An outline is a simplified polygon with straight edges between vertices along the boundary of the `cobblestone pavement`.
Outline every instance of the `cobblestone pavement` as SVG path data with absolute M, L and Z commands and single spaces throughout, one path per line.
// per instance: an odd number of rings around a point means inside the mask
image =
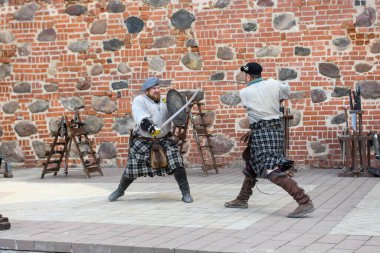
M 285 215 L 297 206 L 294 200 L 282 189 L 266 180 L 260 179 L 249 202 L 249 209 L 232 209 L 224 208 L 223 204 L 236 196 L 244 179 L 237 165 L 235 168 L 225 168 L 220 170 L 220 174 L 210 173 L 209 177 L 204 177 L 199 169 L 188 169 L 188 177 L 194 202 L 190 204 L 182 203 L 180 192 L 173 176 L 149 178 L 139 178 L 130 186 L 125 195 L 115 202 L 108 202 L 107 197 L 117 186 L 123 169 L 105 168 L 103 177 L 94 174 L 91 179 L 86 179 L 81 170 L 71 170 L 67 179 L 60 174 L 55 177 L 51 174 L 47 174 L 44 179 L 40 179 L 41 169 L 24 169 L 14 170 L 14 178 L 0 178 L 0 214 L 9 218 L 12 226 L 10 230 L 0 231 L 0 252 L 8 253 L 26 250 L 37 252 L 99 252 L 116 253 L 120 252 L 149 253 L 263 252 L 380 252 L 380 189 L 379 178 L 363 178 L 338 177 L 339 169 L 301 169 L 296 174 L 295 180 L 311 195 L 317 210 L 304 219 L 288 219 Z

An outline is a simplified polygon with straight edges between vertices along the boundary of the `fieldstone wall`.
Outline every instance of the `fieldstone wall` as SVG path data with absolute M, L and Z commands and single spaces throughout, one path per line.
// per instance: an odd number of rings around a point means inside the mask
M 242 81 L 244 77 L 238 69 L 248 61 L 257 61 L 263 65 L 265 78 L 273 77 L 291 83 L 292 93 L 288 105 L 295 116 L 291 123 L 290 157 L 298 163 L 312 166 L 333 167 L 339 163 L 339 147 L 337 136 L 344 124 L 343 106 L 348 106 L 348 92 L 360 84 L 362 91 L 365 130 L 380 131 L 380 51 L 379 0 L 358 1 L 350 0 L 309 1 L 301 0 L 288 1 L 282 0 L 220 0 L 216 1 L 198 0 L 109 0 L 69 0 L 0 0 L 0 152 L 18 166 L 38 166 L 44 159 L 44 148 L 52 141 L 51 134 L 57 131 L 57 123 L 62 115 L 73 116 L 74 107 L 85 106 L 81 115 L 100 155 L 107 164 L 124 166 L 127 158 L 129 131 L 135 126 L 131 114 L 131 101 L 138 93 L 143 80 L 152 75 L 160 77 L 164 91 L 174 88 L 190 95 L 196 88 L 201 89 L 212 130 L 215 134 L 212 140 L 221 161 L 225 163 L 239 159 L 244 146 L 238 141 L 248 128 L 248 122 L 236 91 L 245 86 L 221 81 Z M 196 164 L 200 159 L 190 132 L 185 161 Z M 355 4 L 367 2 L 365 6 Z

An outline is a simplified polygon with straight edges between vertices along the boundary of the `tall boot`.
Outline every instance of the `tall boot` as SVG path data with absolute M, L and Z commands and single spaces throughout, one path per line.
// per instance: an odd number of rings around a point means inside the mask
M 182 199 L 182 201 L 186 203 L 190 203 L 193 202 L 193 199 L 191 195 L 190 194 L 190 188 L 187 179 L 185 168 L 181 167 L 179 167 L 175 169 L 173 174 L 174 174 L 175 179 L 177 182 L 179 186 L 179 190 L 180 189 L 183 196 Z
M 233 200 L 225 203 L 224 206 L 228 208 L 248 208 L 248 201 L 253 192 L 252 189 L 255 185 L 256 183 L 256 179 L 249 177 L 246 176 L 244 180 L 240 191 L 237 197 Z
M 291 195 L 296 201 L 299 205 L 295 210 L 287 215 L 287 217 L 292 218 L 300 218 L 304 216 L 309 213 L 313 212 L 315 209 L 313 204 L 309 196 L 305 193 L 304 189 L 298 186 L 297 182 L 290 178 L 289 177 L 276 175 L 276 173 L 272 173 L 269 177 L 269 180 L 277 185 L 281 187 Z
M 120 182 L 117 189 L 108 196 L 108 200 L 111 202 L 115 201 L 122 196 L 123 196 L 125 191 L 134 180 L 135 179 L 129 178 L 127 177 L 125 172 L 124 172 L 121 177 Z

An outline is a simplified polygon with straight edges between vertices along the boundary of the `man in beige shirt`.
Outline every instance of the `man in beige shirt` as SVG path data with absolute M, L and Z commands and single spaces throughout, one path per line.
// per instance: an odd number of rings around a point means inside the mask
M 281 101 L 289 98 L 290 88 L 288 84 L 284 84 L 271 78 L 265 81 L 261 76 L 262 68 L 260 64 L 252 62 L 241 67 L 241 71 L 245 73 L 245 79 L 247 87 L 243 88 L 239 94 L 241 103 L 247 111 L 250 124 L 251 134 L 248 143 L 247 151 L 243 157 L 246 162 L 246 167 L 242 170 L 245 177 L 240 193 L 235 200 L 225 203 L 225 207 L 232 208 L 248 208 L 248 200 L 252 194 L 252 188 L 255 186 L 257 177 L 266 178 L 281 187 L 286 191 L 296 200 L 299 205 L 294 211 L 287 215 L 291 218 L 300 218 L 314 211 L 314 206 L 310 198 L 300 186 L 292 179 L 288 175 L 286 171 L 292 168 L 294 162 L 286 158 L 283 151 L 284 137 L 284 133 L 281 121 L 283 115 L 280 110 L 280 105 Z

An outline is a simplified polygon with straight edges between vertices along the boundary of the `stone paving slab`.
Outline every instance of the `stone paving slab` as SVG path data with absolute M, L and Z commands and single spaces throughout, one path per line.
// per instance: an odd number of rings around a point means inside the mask
M 240 189 L 243 177 L 238 166 L 220 169 L 220 174 L 210 173 L 210 177 L 204 177 L 199 169 L 188 169 L 188 176 L 194 201 L 189 205 L 180 201 L 181 195 L 173 176 L 137 179 L 119 201 L 109 203 L 106 199 L 109 193 L 117 186 L 122 170 L 115 168 L 104 168 L 105 177 L 95 176 L 87 180 L 81 170 L 71 170 L 67 179 L 60 174 L 55 177 L 51 174 L 46 175 L 44 179 L 39 178 L 42 169 L 26 169 L 14 171 L 15 178 L 0 178 L 0 213 L 9 218 L 12 226 L 10 230 L 0 231 L 0 252 L 15 252 L 21 250 L 42 252 L 229 252 L 380 252 L 379 221 L 379 200 L 380 186 L 378 178 L 346 178 L 337 176 L 340 170 L 302 169 L 296 174 L 296 180 L 312 197 L 317 209 L 312 215 L 303 219 L 286 219 L 286 214 L 295 208 L 296 204 L 285 191 L 265 180 L 260 180 L 250 200 L 248 209 L 225 209 L 223 203 L 234 198 Z
M 348 233 L 351 235 L 361 235 L 380 236 L 380 184 L 376 184 L 369 193 L 365 196 L 363 200 L 351 210 L 349 214 L 345 216 L 342 220 L 331 232 L 333 234 L 337 234 Z

